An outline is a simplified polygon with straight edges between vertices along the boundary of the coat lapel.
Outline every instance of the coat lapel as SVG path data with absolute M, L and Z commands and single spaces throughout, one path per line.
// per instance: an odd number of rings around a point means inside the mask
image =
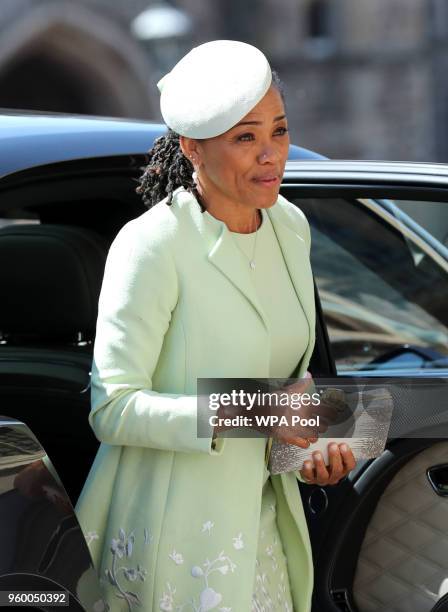
M 244 257 L 237 247 L 226 225 L 224 223 L 222 231 L 218 239 L 208 254 L 209 261 L 225 275 L 233 284 L 248 300 L 259 316 L 267 331 L 269 330 L 267 319 L 264 311 L 258 298 L 253 282 L 250 275 L 251 272 L 247 261 L 242 261 Z
M 289 274 L 297 296 L 307 320 L 309 331 L 309 341 L 305 353 L 291 377 L 298 377 L 303 364 L 308 364 L 314 346 L 315 332 L 315 313 L 314 290 L 312 271 L 306 243 L 302 237 L 292 228 L 287 216 L 282 209 L 279 201 L 273 207 L 267 210 L 279 243 Z

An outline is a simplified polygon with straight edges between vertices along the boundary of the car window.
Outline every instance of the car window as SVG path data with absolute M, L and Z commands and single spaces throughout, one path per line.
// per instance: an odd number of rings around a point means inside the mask
M 347 200 L 339 198 L 290 199 L 304 211 L 311 225 L 312 241 L 311 260 L 338 372 L 397 369 L 413 372 L 424 368 L 448 367 L 448 261 L 439 253 L 435 254 L 426 241 L 411 231 L 395 216 L 390 214 L 371 200 Z
M 417 222 L 445 246 L 448 247 L 448 207 L 445 202 L 427 201 L 420 201 L 418 202 L 406 200 L 394 200 L 394 203 L 408 214 Z

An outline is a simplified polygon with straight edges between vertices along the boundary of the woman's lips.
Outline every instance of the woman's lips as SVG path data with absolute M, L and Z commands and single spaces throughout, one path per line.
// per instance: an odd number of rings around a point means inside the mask
M 276 177 L 270 177 L 268 178 L 253 179 L 255 183 L 260 185 L 262 186 L 269 187 L 277 184 L 280 178 Z

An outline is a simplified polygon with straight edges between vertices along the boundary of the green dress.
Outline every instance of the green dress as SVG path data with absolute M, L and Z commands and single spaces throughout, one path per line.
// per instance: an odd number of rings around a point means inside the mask
M 270 324 L 270 335 L 271 345 L 269 374 L 271 378 L 286 378 L 290 376 L 307 347 L 309 336 L 307 321 L 296 295 L 284 261 L 282 253 L 267 213 L 262 209 L 262 223 L 256 234 L 240 234 L 232 231 L 232 235 L 248 263 L 253 259 L 255 264 L 251 277 L 260 301 Z M 271 483 L 269 470 L 265 469 L 262 499 L 260 523 L 251 612 L 292 612 L 293 608 L 289 580 L 289 572 L 294 572 L 294 567 L 288 567 L 276 521 L 276 496 Z

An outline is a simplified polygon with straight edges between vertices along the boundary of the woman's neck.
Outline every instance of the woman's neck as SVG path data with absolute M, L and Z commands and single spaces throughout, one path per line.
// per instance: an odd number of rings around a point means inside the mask
M 201 206 L 203 212 L 206 211 L 215 218 L 225 223 L 230 231 L 244 234 L 253 232 L 257 230 L 261 224 L 262 220 L 261 210 L 240 204 L 220 203 L 215 203 L 207 202 L 200 190 L 196 188 L 193 193 Z

